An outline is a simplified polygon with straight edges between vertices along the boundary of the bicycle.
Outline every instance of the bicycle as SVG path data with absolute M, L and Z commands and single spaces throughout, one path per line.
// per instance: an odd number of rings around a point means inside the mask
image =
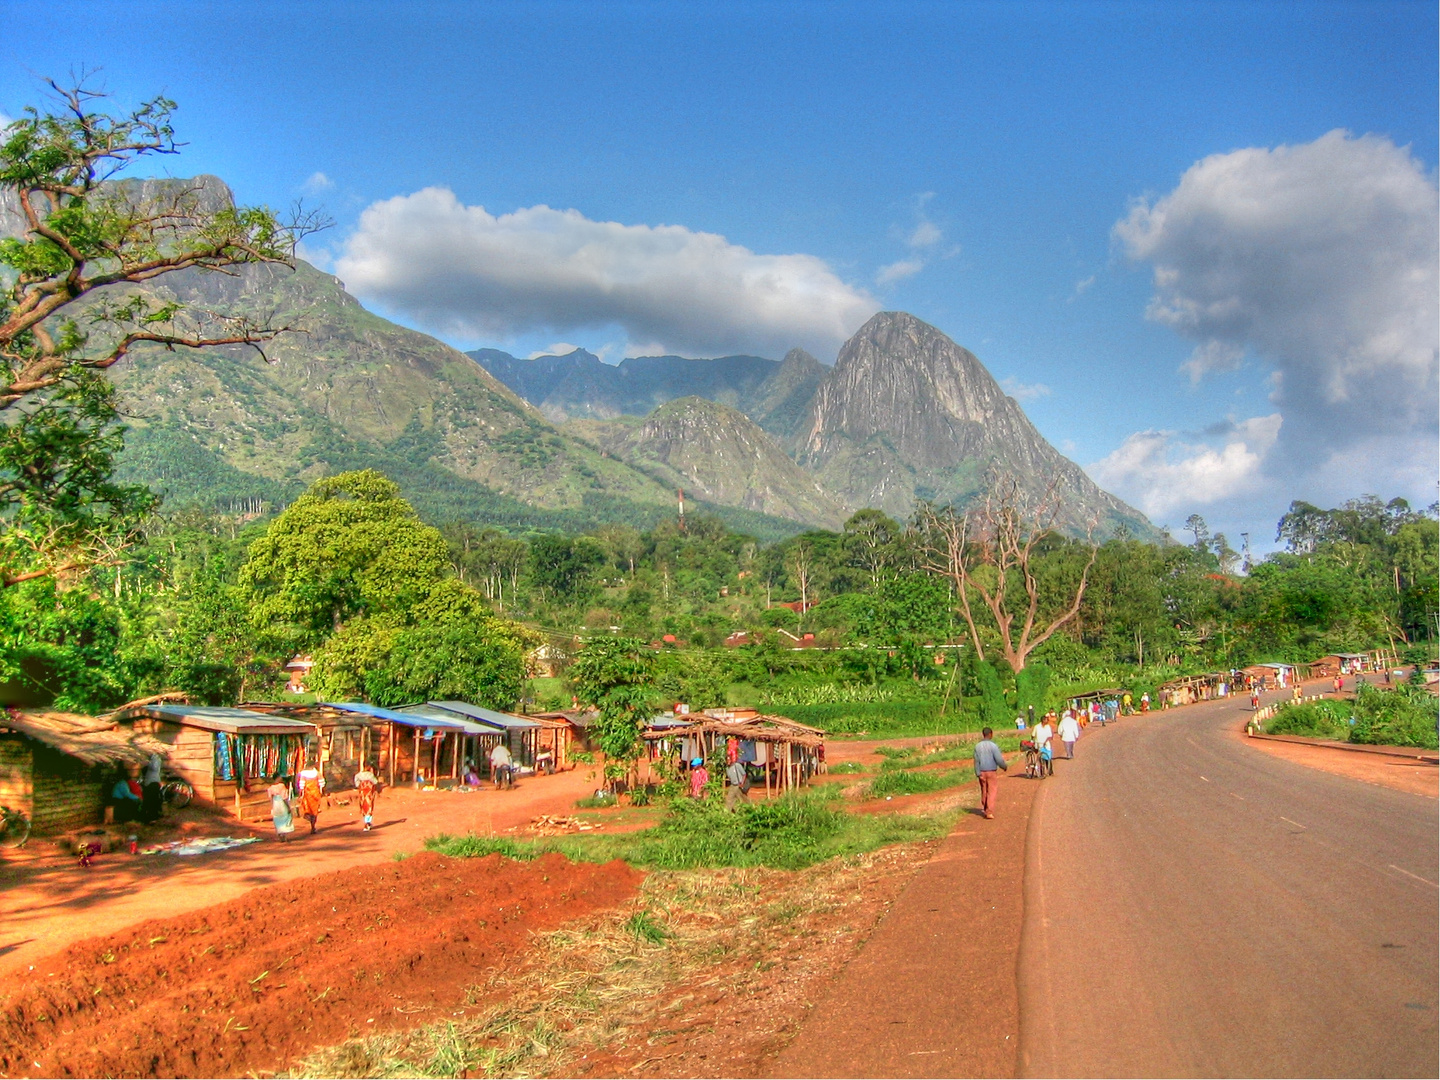
M 174 810 L 181 809 L 189 805 L 193 798 L 194 792 L 193 786 L 183 779 L 177 777 L 173 777 L 163 783 L 162 788 L 162 798 L 164 805 Z
M 1025 765 L 1023 774 L 1026 778 L 1045 779 L 1045 763 L 1039 750 L 1032 741 L 1023 741 L 1021 746 L 1025 754 Z
M 31 823 L 25 814 L 11 809 L 7 806 L 0 805 L 0 847 L 11 849 L 18 849 L 28 841 L 31 830 Z

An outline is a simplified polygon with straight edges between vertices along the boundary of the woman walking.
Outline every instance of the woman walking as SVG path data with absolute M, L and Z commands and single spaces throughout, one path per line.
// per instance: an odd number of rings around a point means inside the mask
M 294 821 L 290 799 L 290 777 L 281 776 L 266 790 L 271 802 L 271 814 L 278 840 L 284 844 L 294 832 Z
M 363 820 L 363 831 L 372 831 L 373 814 L 380 784 L 375 775 L 369 770 L 368 765 L 362 765 L 361 769 L 355 774 L 354 783 L 358 793 L 359 805 Z M 467 784 L 469 774 L 467 770 Z
M 309 822 L 311 835 L 316 834 L 318 815 L 320 809 L 324 783 L 318 769 L 308 766 L 298 774 L 297 785 L 299 790 L 301 815 Z

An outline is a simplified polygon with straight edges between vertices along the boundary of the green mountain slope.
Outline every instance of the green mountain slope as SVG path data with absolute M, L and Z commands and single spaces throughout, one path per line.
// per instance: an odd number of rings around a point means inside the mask
M 576 420 L 566 427 L 665 484 L 713 503 L 736 506 L 824 528 L 838 529 L 844 518 L 841 507 L 760 428 L 738 410 L 693 395 L 668 402 L 642 421 L 629 418 L 608 421 Z
M 317 476 L 350 468 L 375 466 L 395 478 L 422 513 L 431 520 L 469 520 L 522 528 L 582 529 L 610 519 L 652 523 L 674 515 L 673 493 L 667 486 L 558 429 L 467 357 L 433 338 L 392 324 L 362 308 L 336 279 L 302 262 L 294 269 L 256 265 L 235 276 L 189 272 L 159 278 L 150 291 L 204 310 L 259 317 L 301 328 L 266 347 L 267 359 L 248 349 L 229 347 L 196 352 L 138 348 L 112 371 L 131 421 L 121 472 L 162 492 L 171 506 L 194 503 L 231 513 L 284 504 Z M 715 508 L 731 525 L 770 538 L 796 531 L 793 523 L 739 510 Z

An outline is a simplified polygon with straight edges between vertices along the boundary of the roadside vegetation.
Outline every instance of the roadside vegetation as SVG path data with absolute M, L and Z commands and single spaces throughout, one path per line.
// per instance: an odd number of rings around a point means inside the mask
M 1437 735 L 1437 702 L 1435 696 L 1412 680 L 1388 691 L 1362 685 L 1355 700 L 1325 699 L 1282 707 L 1265 725 L 1265 732 L 1331 739 L 1359 744 L 1390 745 L 1435 749 L 1440 748 L 1440 739 Z
M 847 813 L 843 796 L 832 789 L 822 788 L 786 795 L 773 801 L 743 804 L 730 813 L 714 798 L 698 801 L 678 797 L 658 824 L 642 831 L 608 835 L 595 833 L 529 840 L 492 836 L 438 836 L 427 839 L 425 848 L 452 857 L 479 857 L 495 853 L 511 858 L 530 859 L 555 850 L 576 861 L 606 862 L 616 858 L 646 869 L 672 870 L 725 867 L 768 867 L 793 871 L 839 856 L 853 856 L 887 845 L 942 837 L 953 821 L 952 815 L 872 815 Z M 923 789 L 938 790 L 948 784 Z

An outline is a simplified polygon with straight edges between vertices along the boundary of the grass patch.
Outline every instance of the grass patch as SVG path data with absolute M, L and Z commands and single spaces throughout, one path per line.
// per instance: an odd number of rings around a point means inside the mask
M 624 924 L 625 930 L 637 938 L 645 940 L 653 944 L 662 944 L 673 935 L 668 929 L 656 922 L 648 909 L 642 909 L 630 917 Z
M 862 773 L 868 771 L 866 767 L 858 762 L 850 761 L 828 766 L 828 774 L 849 774 Z
M 930 793 L 958 786 L 973 779 L 973 770 L 969 768 L 923 772 L 910 770 L 887 771 L 870 784 L 867 793 L 870 797 L 880 797 Z
M 613 807 L 617 805 L 617 799 L 612 795 L 592 795 L 579 800 L 574 804 L 577 809 L 604 809 Z
M 977 706 L 968 699 L 962 709 L 952 697 L 948 705 L 939 699 L 774 706 L 774 710 L 797 721 L 820 728 L 833 735 L 855 735 L 863 733 L 875 738 L 881 738 L 952 734 L 976 731 L 980 727 Z
M 1350 702 L 1335 700 L 1323 699 L 1318 701 L 1284 706 L 1265 724 L 1268 733 L 1292 735 L 1348 741 L 1354 709 Z
M 817 790 L 786 795 L 774 801 L 743 805 L 733 812 L 726 812 L 718 801 L 675 800 L 665 818 L 653 828 L 630 833 L 606 835 L 587 834 L 523 841 L 491 836 L 436 836 L 425 841 L 426 848 L 451 857 L 475 857 L 498 853 L 511 858 L 531 859 L 544 852 L 557 851 L 576 861 L 604 862 L 617 858 L 646 869 L 682 870 L 709 867 L 768 867 L 797 870 L 837 856 L 861 854 L 889 844 L 942 837 L 951 824 L 952 815 L 880 817 L 850 814 L 843 809 L 843 798 L 833 791 Z

